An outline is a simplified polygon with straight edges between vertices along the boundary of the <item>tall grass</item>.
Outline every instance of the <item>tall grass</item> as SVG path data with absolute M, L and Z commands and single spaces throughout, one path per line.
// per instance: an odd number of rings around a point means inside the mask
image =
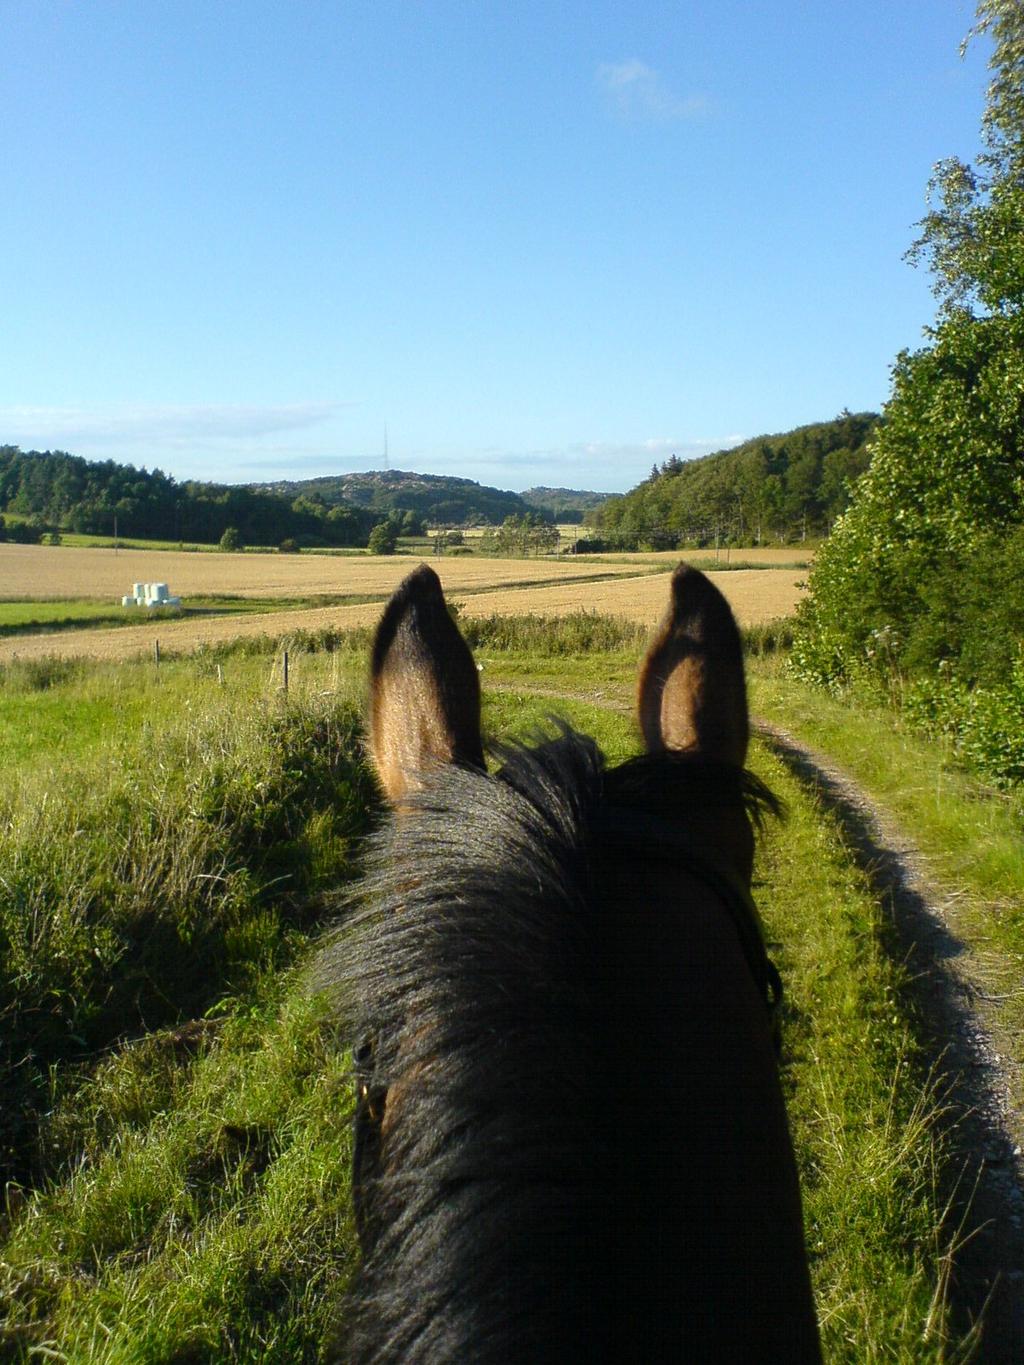
M 648 632 L 644 626 L 619 618 L 582 611 L 555 618 L 532 615 L 460 618 L 460 628 L 471 647 L 523 652 L 536 656 L 565 658 L 579 657 L 594 653 L 630 649 L 637 652 L 646 640 Z
M 374 806 L 373 787 L 358 750 L 359 719 L 355 706 L 334 696 L 279 699 L 175 684 L 164 671 L 166 695 L 134 711 L 135 723 L 86 748 L 78 763 L 50 752 L 47 761 L 13 773 L 0 802 L 0 1054 L 6 1100 L 0 1116 L 0 1154 L 9 1179 L 35 1180 L 73 1155 L 40 1140 L 36 1123 L 81 1067 L 118 1039 L 203 1014 L 223 993 L 236 991 L 292 957 L 294 935 L 316 921 L 318 896 L 325 887 L 354 873 L 356 842 Z M 77 703 L 87 732 L 98 698 L 79 691 Z M 57 684 L 51 679 L 38 701 L 48 703 Z

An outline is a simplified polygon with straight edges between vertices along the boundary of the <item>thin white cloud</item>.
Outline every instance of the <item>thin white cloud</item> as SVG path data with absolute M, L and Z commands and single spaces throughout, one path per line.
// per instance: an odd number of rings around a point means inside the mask
M 635 58 L 619 63 L 603 63 L 597 68 L 596 81 L 610 107 L 620 118 L 632 121 L 666 122 L 700 118 L 708 112 L 708 100 L 698 93 L 682 98 L 674 92 L 657 71 Z
M 267 481 L 277 478 L 311 478 L 321 476 L 330 476 L 340 472 L 365 472 L 383 465 L 382 457 L 368 453 L 353 455 L 338 455 L 328 452 L 297 454 L 290 448 L 269 452 L 267 457 L 249 460 L 247 466 L 253 473 L 253 478 L 259 477 Z M 267 473 L 257 475 L 256 471 L 271 471 Z
M 745 437 L 740 434 L 711 439 L 653 437 L 629 441 L 582 441 L 565 446 L 522 450 L 492 447 L 477 451 L 449 452 L 442 461 L 428 456 L 407 466 L 469 477 L 488 484 L 519 490 L 532 485 L 560 486 L 608 492 L 622 492 L 646 478 L 653 463 L 662 464 L 673 455 L 688 460 L 739 444 Z
M 98 442 L 118 446 L 127 444 L 177 448 L 195 442 L 256 442 L 273 435 L 307 429 L 328 421 L 345 406 L 336 402 L 309 402 L 294 404 L 264 405 L 199 404 L 191 405 L 154 405 L 130 404 L 105 407 L 44 407 L 16 406 L 0 408 L 0 439 L 26 446 L 95 446 Z

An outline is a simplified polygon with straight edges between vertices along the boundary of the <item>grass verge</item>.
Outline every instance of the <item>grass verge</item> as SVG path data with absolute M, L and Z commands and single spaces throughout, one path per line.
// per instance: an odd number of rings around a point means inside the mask
M 1017 1036 L 1016 1053 L 1024 1059 L 1019 1037 L 1024 1025 L 1024 997 L 1015 993 L 1024 959 L 1024 793 L 999 791 L 956 765 L 950 746 L 913 734 L 894 711 L 852 699 L 840 700 L 791 678 L 780 660 L 762 660 L 751 670 L 753 704 L 759 715 L 797 734 L 803 741 L 828 753 L 860 782 L 878 804 L 890 811 L 925 856 L 929 873 L 951 893 L 948 912 L 957 931 L 971 947 L 997 991 L 1012 992 L 998 1011 L 1010 1037 Z M 1018 1106 L 1024 1095 L 1013 1097 Z

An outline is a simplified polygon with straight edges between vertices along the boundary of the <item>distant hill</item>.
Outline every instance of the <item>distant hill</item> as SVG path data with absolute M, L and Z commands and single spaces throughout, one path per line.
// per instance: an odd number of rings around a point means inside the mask
M 500 525 L 508 516 L 521 516 L 536 508 L 518 494 L 483 485 L 468 479 L 395 470 L 342 474 L 298 481 L 276 481 L 249 487 L 289 498 L 321 499 L 329 505 L 348 502 L 385 516 L 391 512 L 412 513 L 434 526 Z
M 536 510 L 550 513 L 557 522 L 570 524 L 582 522 L 587 512 L 596 508 L 607 500 L 607 494 L 581 490 L 538 486 L 524 491 L 521 496 L 526 503 Z
M 652 469 L 649 478 L 625 495 L 609 498 L 585 517 L 596 541 L 617 547 L 671 548 L 730 540 L 741 545 L 825 535 L 850 502 L 850 489 L 867 467 L 870 459 L 869 439 L 880 419 L 875 413 L 843 413 L 833 421 L 800 427 L 788 433 L 754 438 L 740 446 L 686 462 L 676 457 Z

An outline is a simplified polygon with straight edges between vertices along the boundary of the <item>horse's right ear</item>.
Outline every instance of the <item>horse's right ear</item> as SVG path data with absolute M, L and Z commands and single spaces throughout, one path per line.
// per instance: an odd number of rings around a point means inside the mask
M 699 571 L 682 563 L 673 574 L 669 607 L 645 658 L 640 675 L 638 696 L 640 725 L 649 752 L 667 749 L 676 750 L 742 766 L 750 736 L 741 639 L 729 605 L 715 586 Z
M 478 673 L 469 650 L 448 611 L 438 576 L 423 564 L 403 581 L 388 603 L 376 633 L 371 656 L 370 744 L 373 761 L 388 798 L 396 804 L 419 785 L 426 770 L 445 762 L 484 768 L 480 723 L 480 690 Z

